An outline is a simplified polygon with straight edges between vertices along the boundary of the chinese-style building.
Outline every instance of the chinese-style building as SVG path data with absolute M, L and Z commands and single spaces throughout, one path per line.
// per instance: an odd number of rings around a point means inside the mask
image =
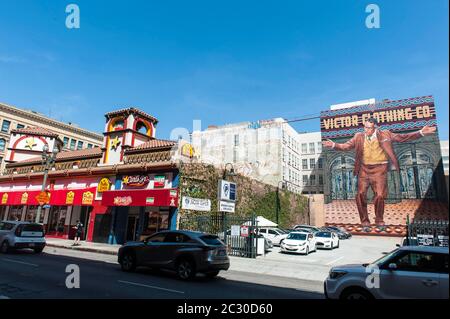
M 103 146 L 95 148 L 61 152 L 57 154 L 55 163 L 49 172 L 46 187 L 48 199 L 43 207 L 40 222 L 44 224 L 46 235 L 63 238 L 73 238 L 73 227 L 79 219 L 85 225 L 83 239 L 89 241 L 118 244 L 131 240 L 137 240 L 159 230 L 176 228 L 179 199 L 179 171 L 176 164 L 178 150 L 178 142 L 156 139 L 155 134 L 158 120 L 150 115 L 135 108 L 128 108 L 104 114 L 106 119 Z M 0 220 L 18 220 L 35 221 L 39 203 L 45 168 L 42 162 L 42 150 L 46 144 L 50 152 L 55 147 L 60 147 L 63 143 L 55 133 L 39 127 L 12 130 L 6 160 L 6 167 L 0 178 Z

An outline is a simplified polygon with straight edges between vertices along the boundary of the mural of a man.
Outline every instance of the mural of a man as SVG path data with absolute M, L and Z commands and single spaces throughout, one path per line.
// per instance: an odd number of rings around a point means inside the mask
M 340 151 L 346 151 L 355 150 L 355 158 L 354 175 L 358 176 L 358 186 L 356 198 L 356 202 L 361 221 L 362 227 L 369 227 L 371 223 L 369 219 L 367 207 L 367 193 L 369 185 L 374 192 L 375 220 L 375 224 L 381 228 L 385 225 L 383 217 L 384 213 L 385 199 L 387 196 L 387 175 L 390 162 L 394 169 L 399 170 L 399 164 L 395 153 L 393 147 L 394 142 L 402 143 L 418 139 L 426 135 L 431 135 L 435 133 L 436 127 L 425 126 L 420 130 L 415 132 L 403 134 L 396 133 L 386 130 L 378 130 L 378 121 L 374 118 L 369 118 L 364 124 L 364 132 L 357 133 L 350 140 L 345 143 L 340 144 L 329 140 L 323 141 L 323 146 L 329 148 Z

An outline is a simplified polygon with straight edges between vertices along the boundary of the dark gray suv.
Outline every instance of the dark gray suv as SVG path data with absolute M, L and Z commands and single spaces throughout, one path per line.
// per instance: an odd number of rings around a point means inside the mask
M 187 231 L 162 231 L 151 236 L 143 241 L 127 243 L 120 248 L 118 254 L 118 260 L 123 271 L 133 271 L 139 266 L 147 266 L 153 268 L 160 268 L 164 269 L 175 270 L 179 278 L 185 280 L 192 279 L 198 273 L 203 273 L 209 277 L 215 277 L 220 271 L 229 269 L 230 263 L 225 244 L 216 236 L 201 232 Z

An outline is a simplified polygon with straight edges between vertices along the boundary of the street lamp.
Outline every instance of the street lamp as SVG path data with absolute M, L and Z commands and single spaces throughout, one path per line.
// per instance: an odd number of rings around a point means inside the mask
M 236 176 L 236 174 L 234 170 L 233 164 L 231 163 L 226 163 L 224 169 L 223 175 L 223 179 L 224 179 L 228 176 Z M 227 171 L 227 166 L 230 165 L 231 167 L 229 174 Z
M 41 192 L 45 192 L 46 184 L 47 184 L 48 172 L 54 164 L 56 160 L 56 157 L 59 151 L 60 151 L 58 145 L 55 143 L 54 147 L 51 154 L 49 154 L 49 148 L 47 144 L 44 145 L 42 151 L 42 165 L 44 165 L 44 174 Z M 40 218 L 42 210 L 42 206 L 43 205 L 39 204 L 36 216 L 36 218 L 35 222 L 38 223 L 40 222 Z

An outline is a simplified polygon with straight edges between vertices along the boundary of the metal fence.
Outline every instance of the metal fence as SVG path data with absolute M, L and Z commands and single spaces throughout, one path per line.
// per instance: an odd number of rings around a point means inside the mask
M 409 245 L 416 245 L 437 246 L 448 247 L 449 231 L 449 220 L 415 220 L 411 223 L 408 223 L 407 228 L 407 240 Z
M 256 258 L 257 253 L 258 241 L 256 235 L 257 231 L 256 226 L 256 217 L 254 216 L 246 217 L 223 214 L 216 214 L 218 215 L 202 216 L 189 216 L 181 217 L 179 223 L 179 229 L 205 232 L 211 234 L 217 235 L 227 246 L 229 255 L 249 258 Z

